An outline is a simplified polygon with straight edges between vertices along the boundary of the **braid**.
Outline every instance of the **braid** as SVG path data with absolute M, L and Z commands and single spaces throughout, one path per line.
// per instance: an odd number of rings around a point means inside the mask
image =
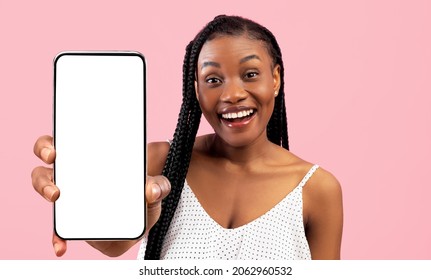
M 288 150 L 289 150 L 287 126 L 286 108 L 285 104 L 284 81 L 284 66 L 281 51 L 279 46 L 273 34 L 267 29 L 263 27 L 266 34 L 270 38 L 273 55 L 276 61 L 274 62 L 280 66 L 280 86 L 279 93 L 275 100 L 274 110 L 270 120 L 267 127 L 267 135 L 269 140 L 274 143 L 283 147 Z
M 195 95 L 195 90 L 194 86 L 195 68 L 200 50 L 210 34 L 212 33 L 215 26 L 225 19 L 215 20 L 206 26 L 198 35 L 187 47 L 183 67 L 183 99 L 177 125 L 162 175 L 166 176 L 169 180 L 171 184 L 171 191 L 167 197 L 162 201 L 162 210 L 160 218 L 150 231 L 145 254 L 145 259 L 159 259 L 164 239 L 179 201 L 187 173 L 194 143 L 199 126 L 202 113 L 199 104 Z
M 162 245 L 171 220 L 176 208 L 182 189 L 180 181 L 186 177 L 183 175 L 188 167 L 189 157 L 187 152 L 193 144 L 188 139 L 187 131 L 194 125 L 188 126 L 189 117 L 192 109 L 197 109 L 192 105 L 193 101 L 190 94 L 187 94 L 189 86 L 189 64 L 192 42 L 186 47 L 186 54 L 184 59 L 183 72 L 183 97 L 181 109 L 179 114 L 177 126 L 174 134 L 173 139 L 162 174 L 168 178 L 171 184 L 171 191 L 167 197 L 162 201 L 162 212 L 158 221 L 153 227 L 149 233 L 145 256 L 145 259 L 159 259 Z M 200 111 L 192 113 L 198 116 L 198 122 L 196 128 L 199 124 L 200 118 Z
M 172 142 L 162 174 L 168 178 L 171 184 L 171 191 L 167 197 L 162 201 L 162 209 L 160 217 L 149 233 L 145 255 L 145 259 L 159 259 L 162 250 L 163 242 L 177 207 L 185 181 L 191 157 L 194 143 L 199 126 L 202 113 L 197 99 L 195 95 L 195 76 L 198 57 L 203 44 L 214 36 L 219 34 L 234 35 L 240 35 L 252 28 L 256 29 L 253 34 L 264 34 L 264 40 L 267 44 L 270 50 L 270 54 L 276 63 L 280 65 L 281 85 L 279 93 L 275 101 L 275 105 L 274 112 L 268 124 L 267 129 L 268 138 L 273 142 L 288 149 L 287 129 L 286 114 L 284 102 L 284 82 L 283 78 L 284 72 L 279 46 L 271 32 L 265 28 L 249 20 L 238 17 L 234 17 L 221 15 L 217 17 L 205 26 L 187 46 L 183 67 L 183 85 L 182 89 L 183 95 L 181 108 Z

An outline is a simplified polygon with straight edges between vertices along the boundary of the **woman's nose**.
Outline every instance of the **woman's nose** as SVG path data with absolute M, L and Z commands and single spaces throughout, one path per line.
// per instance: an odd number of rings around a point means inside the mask
M 229 83 L 225 83 L 225 85 L 222 93 L 220 97 L 221 102 L 233 103 L 237 103 L 242 100 L 246 98 L 248 94 L 246 90 L 242 87 L 240 83 L 235 82 L 231 82 Z

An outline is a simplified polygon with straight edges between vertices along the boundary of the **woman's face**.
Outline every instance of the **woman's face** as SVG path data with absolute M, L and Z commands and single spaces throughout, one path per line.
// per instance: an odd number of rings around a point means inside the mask
M 273 62 L 268 53 L 265 43 L 242 36 L 220 36 L 208 41 L 204 44 L 198 58 L 196 92 L 203 114 L 218 136 L 231 146 L 240 147 L 253 143 L 259 139 L 266 139 L 266 128 L 273 111 L 275 98 L 278 93 L 280 82 L 280 65 L 273 66 Z

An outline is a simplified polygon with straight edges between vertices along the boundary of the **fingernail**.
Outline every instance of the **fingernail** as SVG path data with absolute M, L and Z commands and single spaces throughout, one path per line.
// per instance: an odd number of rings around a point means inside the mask
M 51 152 L 51 149 L 47 148 L 43 148 L 41 151 L 41 155 L 43 160 L 46 161 L 48 161 L 49 156 Z
M 52 202 L 52 200 L 57 191 L 54 187 L 50 186 L 46 186 L 43 190 L 44 197 L 50 202 Z
M 150 187 L 152 187 L 152 196 L 154 200 L 156 200 L 160 198 L 161 194 L 161 189 L 159 185 L 158 184 L 154 184 Z
M 60 246 L 56 243 L 54 243 L 54 250 L 56 255 L 58 255 L 58 253 L 60 250 Z

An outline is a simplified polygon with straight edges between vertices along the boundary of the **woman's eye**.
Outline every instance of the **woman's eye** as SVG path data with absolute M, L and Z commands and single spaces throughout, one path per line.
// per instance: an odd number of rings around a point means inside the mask
M 206 83 L 213 84 L 220 83 L 221 81 L 220 79 L 213 77 L 206 79 Z
M 258 76 L 258 73 L 256 72 L 249 72 L 245 74 L 245 77 L 249 79 L 250 79 L 254 78 Z

